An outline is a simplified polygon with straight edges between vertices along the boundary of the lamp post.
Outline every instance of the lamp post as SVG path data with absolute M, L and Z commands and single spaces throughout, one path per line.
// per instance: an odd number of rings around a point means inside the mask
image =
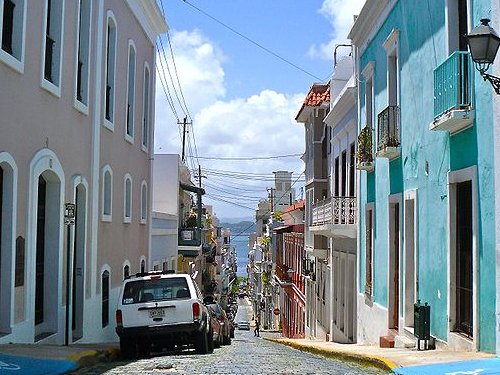
M 500 78 L 486 73 L 490 66 L 494 62 L 500 43 L 500 38 L 494 29 L 489 26 L 490 19 L 484 18 L 481 21 L 481 25 L 477 26 L 467 35 L 467 39 L 472 59 L 475 63 L 475 66 L 485 81 L 489 81 L 497 94 L 500 95 Z
M 67 229 L 67 238 L 66 271 L 66 303 L 65 326 L 65 345 L 67 346 L 69 343 L 69 332 L 70 298 L 70 290 L 71 262 L 71 244 L 70 240 L 71 234 L 71 226 L 75 224 L 75 214 L 76 208 L 75 204 L 71 203 L 66 203 L 65 206 L 64 224 L 66 225 Z

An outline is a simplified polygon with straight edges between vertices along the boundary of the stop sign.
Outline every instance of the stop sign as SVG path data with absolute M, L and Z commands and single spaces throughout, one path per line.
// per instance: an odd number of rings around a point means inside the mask
M 275 315 L 279 315 L 280 311 L 280 309 L 276 307 L 273 311 Z

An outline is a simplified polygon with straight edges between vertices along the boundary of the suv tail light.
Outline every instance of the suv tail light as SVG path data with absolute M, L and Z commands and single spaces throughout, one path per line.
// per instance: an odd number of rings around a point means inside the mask
M 199 303 L 195 302 L 192 306 L 193 320 L 201 320 L 201 308 Z
M 120 310 L 116 310 L 116 320 L 117 326 L 118 326 L 122 327 L 123 325 L 122 311 Z

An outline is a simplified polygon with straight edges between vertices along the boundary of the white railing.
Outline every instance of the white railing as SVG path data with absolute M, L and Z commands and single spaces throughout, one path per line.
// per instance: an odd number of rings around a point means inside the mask
M 356 201 L 356 197 L 332 197 L 321 201 L 317 201 L 312 208 L 312 225 L 337 224 L 356 224 L 356 212 L 357 206 Z

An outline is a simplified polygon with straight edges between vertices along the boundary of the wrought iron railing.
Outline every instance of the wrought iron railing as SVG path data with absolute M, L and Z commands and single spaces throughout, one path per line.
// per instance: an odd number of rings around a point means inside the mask
M 356 224 L 356 209 L 357 211 L 356 197 L 331 197 L 313 204 L 312 211 L 312 225 L 337 224 Z
M 399 108 L 398 106 L 387 106 L 382 112 L 378 114 L 378 127 L 377 150 L 379 151 L 384 149 L 388 147 L 400 147 L 400 131 Z
M 472 76 L 472 65 L 469 52 L 463 51 L 455 51 L 452 55 L 434 70 L 434 119 L 453 109 L 468 109 L 471 105 L 471 90 L 472 86 L 471 82 Z

